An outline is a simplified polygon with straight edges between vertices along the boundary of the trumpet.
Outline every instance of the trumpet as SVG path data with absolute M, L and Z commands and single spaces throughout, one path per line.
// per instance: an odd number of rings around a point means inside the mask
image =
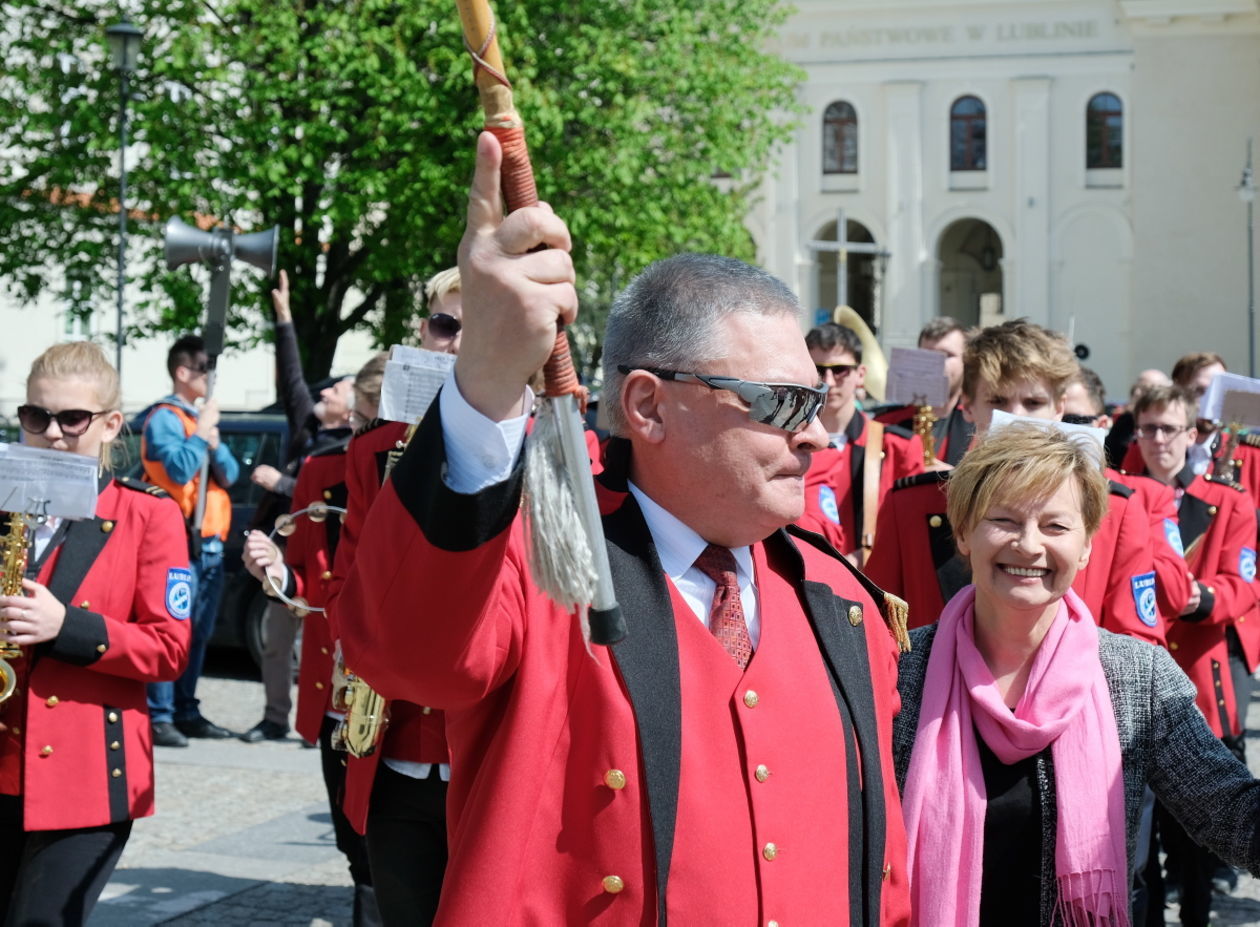
M 29 542 L 28 525 L 25 515 L 16 512 L 10 514 L 8 522 L 9 532 L 0 544 L 0 594 L 11 596 L 22 594 L 22 584 L 28 559 Z M 12 663 L 24 656 L 21 648 L 8 642 L 7 638 L 0 638 L 0 705 L 4 704 L 15 692 L 17 674 Z

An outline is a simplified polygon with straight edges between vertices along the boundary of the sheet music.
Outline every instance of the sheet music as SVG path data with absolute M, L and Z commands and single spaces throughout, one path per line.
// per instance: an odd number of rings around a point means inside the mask
M 96 458 L 61 451 L 0 443 L 0 510 L 78 519 L 90 518 L 95 515 L 100 461 Z
M 396 344 L 387 363 L 383 378 L 379 414 L 381 418 L 412 424 L 419 421 L 452 371 L 455 361 L 455 355 L 428 351 Z
M 892 348 L 886 391 L 886 400 L 893 403 L 921 406 L 943 406 L 948 399 L 948 380 L 945 370 L 946 356 L 939 351 L 901 348 Z
M 1253 427 L 1260 426 L 1260 392 L 1232 390 L 1225 391 L 1221 406 L 1221 422 L 1227 424 L 1235 424 L 1247 427 Z
M 1223 405 L 1227 393 L 1232 391 L 1250 393 L 1260 393 L 1260 380 L 1250 378 L 1237 374 L 1222 372 L 1215 376 L 1200 401 L 1199 410 L 1199 418 L 1228 424 L 1236 420 L 1229 419 L 1224 413 Z M 1260 425 L 1260 421 L 1248 420 L 1239 423 L 1246 425 Z

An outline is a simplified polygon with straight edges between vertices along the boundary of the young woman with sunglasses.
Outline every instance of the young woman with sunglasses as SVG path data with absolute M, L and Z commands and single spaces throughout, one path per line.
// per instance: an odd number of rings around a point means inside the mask
M 111 444 L 123 426 L 117 374 L 98 345 L 78 342 L 52 346 L 34 361 L 27 382 L 27 402 L 17 410 L 25 444 L 100 459 L 103 470 L 94 518 L 74 521 L 52 518 L 27 530 L 33 538 L 21 594 L 0 596 L 0 634 L 23 651 L 13 662 L 17 691 L 0 708 L 0 910 L 4 924 L 84 923 L 119 859 L 135 818 L 154 813 L 154 788 L 151 737 L 144 683 L 176 678 L 186 661 L 190 636 L 188 617 L 192 594 L 182 520 L 177 506 L 154 486 L 105 475 Z

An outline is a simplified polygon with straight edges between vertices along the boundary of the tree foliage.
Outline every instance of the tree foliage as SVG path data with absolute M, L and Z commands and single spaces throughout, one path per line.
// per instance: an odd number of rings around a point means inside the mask
M 133 78 L 128 159 L 129 273 L 147 296 L 129 308 L 129 338 L 200 327 L 206 278 L 165 270 L 159 259 L 166 216 L 201 217 L 250 231 L 276 224 L 281 228 L 280 266 L 289 268 L 296 324 L 310 375 L 327 372 L 340 334 L 366 324 L 383 344 L 411 333 L 424 278 L 454 262 L 480 115 L 453 3 L 442 0 L 136 0 L 130 17 L 146 33 L 139 68 Z M 762 49 L 785 14 L 778 0 L 521 0 L 497 4 L 500 40 L 528 131 L 540 192 L 571 225 L 584 302 L 587 347 L 612 294 L 649 261 L 685 249 L 752 257 L 752 245 L 743 224 L 757 182 L 790 130 L 798 71 Z M 118 17 L 117 8 L 88 0 L 6 0 L 0 48 L 8 76 L 0 80 L 0 279 L 21 300 L 49 291 L 83 311 L 112 302 L 117 221 L 119 77 L 110 68 L 103 27 Z M 245 345 L 265 336 L 268 281 L 236 270 L 229 342 Z M 715 172 L 738 180 L 714 184 Z

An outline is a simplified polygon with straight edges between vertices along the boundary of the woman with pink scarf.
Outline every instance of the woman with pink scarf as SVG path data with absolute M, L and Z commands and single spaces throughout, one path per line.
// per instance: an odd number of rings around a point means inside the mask
M 948 514 L 960 555 L 970 562 L 973 583 L 949 601 L 937 624 L 912 631 L 913 651 L 902 658 L 899 670 L 903 708 L 893 736 L 908 839 L 914 924 L 923 927 L 986 927 L 997 924 L 1129 927 L 1131 875 L 1143 789 L 1147 784 L 1194 838 L 1231 863 L 1260 871 L 1260 784 L 1212 733 L 1195 706 L 1195 689 L 1165 650 L 1100 629 L 1070 584 L 1089 559 L 1092 537 L 1107 507 L 1108 485 L 1090 443 L 1038 425 L 1013 425 L 995 433 L 969 451 L 949 481 Z

